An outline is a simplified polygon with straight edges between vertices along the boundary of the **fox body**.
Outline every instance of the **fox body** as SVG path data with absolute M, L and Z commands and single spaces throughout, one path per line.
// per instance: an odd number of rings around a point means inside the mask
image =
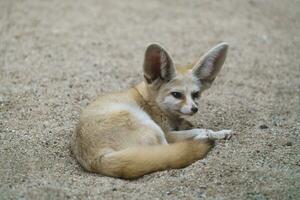
M 197 100 L 203 91 L 209 88 L 223 65 L 228 47 L 227 43 L 220 43 L 205 54 L 196 64 L 183 67 L 175 66 L 173 60 L 168 52 L 158 44 L 151 44 L 146 49 L 143 68 L 144 74 L 144 81 L 136 86 L 126 91 L 106 95 L 93 102 L 82 111 L 80 120 L 77 126 L 72 143 L 72 150 L 79 163 L 87 170 L 109 176 L 129 179 L 139 177 L 152 172 L 173 168 L 182 168 L 202 158 L 209 152 L 215 139 L 226 139 L 230 137 L 230 130 L 215 131 L 204 129 L 193 129 L 191 124 L 184 117 L 194 115 L 198 110 Z

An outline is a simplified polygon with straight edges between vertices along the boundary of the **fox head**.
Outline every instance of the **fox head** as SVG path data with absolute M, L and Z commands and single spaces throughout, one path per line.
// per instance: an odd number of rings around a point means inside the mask
M 205 55 L 200 58 L 196 64 L 182 67 L 180 66 L 175 66 L 172 58 L 168 52 L 163 47 L 158 44 L 152 44 L 148 46 L 145 53 L 144 64 L 143 66 L 145 83 L 151 96 L 162 110 L 167 113 L 179 117 L 190 116 L 194 114 L 198 111 L 198 103 L 197 101 L 200 97 L 202 92 L 210 87 L 220 70 L 225 60 L 228 47 L 227 43 L 220 43 L 208 51 Z

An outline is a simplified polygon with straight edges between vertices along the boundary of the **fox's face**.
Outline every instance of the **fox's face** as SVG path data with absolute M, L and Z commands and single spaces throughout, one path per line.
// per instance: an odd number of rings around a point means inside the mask
M 161 85 L 160 89 L 159 89 L 157 94 L 156 101 L 161 108 L 166 111 L 173 114 L 178 115 L 191 115 L 195 114 L 198 110 L 197 100 L 200 96 L 201 92 L 201 85 L 197 79 L 193 76 L 191 72 L 187 72 L 187 74 L 179 74 L 167 83 Z
M 223 65 L 226 55 L 228 47 L 227 43 L 222 43 L 209 50 L 195 65 L 181 66 L 175 67 L 173 60 L 164 48 L 157 44 L 153 44 L 149 45 L 145 53 L 144 72 L 145 81 L 158 106 L 165 112 L 169 114 L 181 117 L 186 116 L 190 116 L 194 114 L 198 111 L 198 105 L 197 100 L 200 98 L 201 94 L 204 90 L 209 88 Z

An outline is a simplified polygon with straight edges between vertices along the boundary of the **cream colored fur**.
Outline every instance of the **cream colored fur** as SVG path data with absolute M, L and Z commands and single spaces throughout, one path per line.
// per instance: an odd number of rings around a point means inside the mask
M 227 44 L 221 43 L 212 49 L 193 66 L 175 67 L 171 56 L 159 44 L 153 44 L 148 47 L 145 54 L 144 69 L 145 81 L 135 87 L 123 92 L 105 95 L 89 105 L 83 110 L 72 141 L 72 150 L 79 163 L 87 170 L 109 176 L 129 179 L 139 177 L 152 172 L 172 168 L 182 168 L 204 157 L 211 148 L 214 139 L 225 139 L 230 137 L 230 130 L 225 130 L 217 132 L 203 129 L 193 129 L 190 123 L 182 117 L 193 115 L 197 109 L 196 93 L 198 98 L 202 92 L 210 86 L 223 64 L 227 50 Z M 180 93 L 180 99 L 174 92 Z

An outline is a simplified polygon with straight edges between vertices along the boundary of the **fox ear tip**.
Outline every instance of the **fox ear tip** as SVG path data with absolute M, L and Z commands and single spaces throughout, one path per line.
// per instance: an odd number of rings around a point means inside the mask
M 161 48 L 163 46 L 158 42 L 151 42 L 152 43 L 148 43 L 148 45 L 146 45 L 148 50 L 148 48 L 151 48 L 156 47 L 157 49 L 157 47 Z
M 213 52 L 217 53 L 218 51 L 218 53 L 222 52 L 226 54 L 227 51 L 229 47 L 229 44 L 226 42 L 221 42 L 219 43 L 209 50 L 209 52 Z
M 217 47 L 215 48 L 225 49 L 223 50 L 227 49 L 226 50 L 229 48 L 229 44 L 226 42 L 221 42 L 215 46 Z

